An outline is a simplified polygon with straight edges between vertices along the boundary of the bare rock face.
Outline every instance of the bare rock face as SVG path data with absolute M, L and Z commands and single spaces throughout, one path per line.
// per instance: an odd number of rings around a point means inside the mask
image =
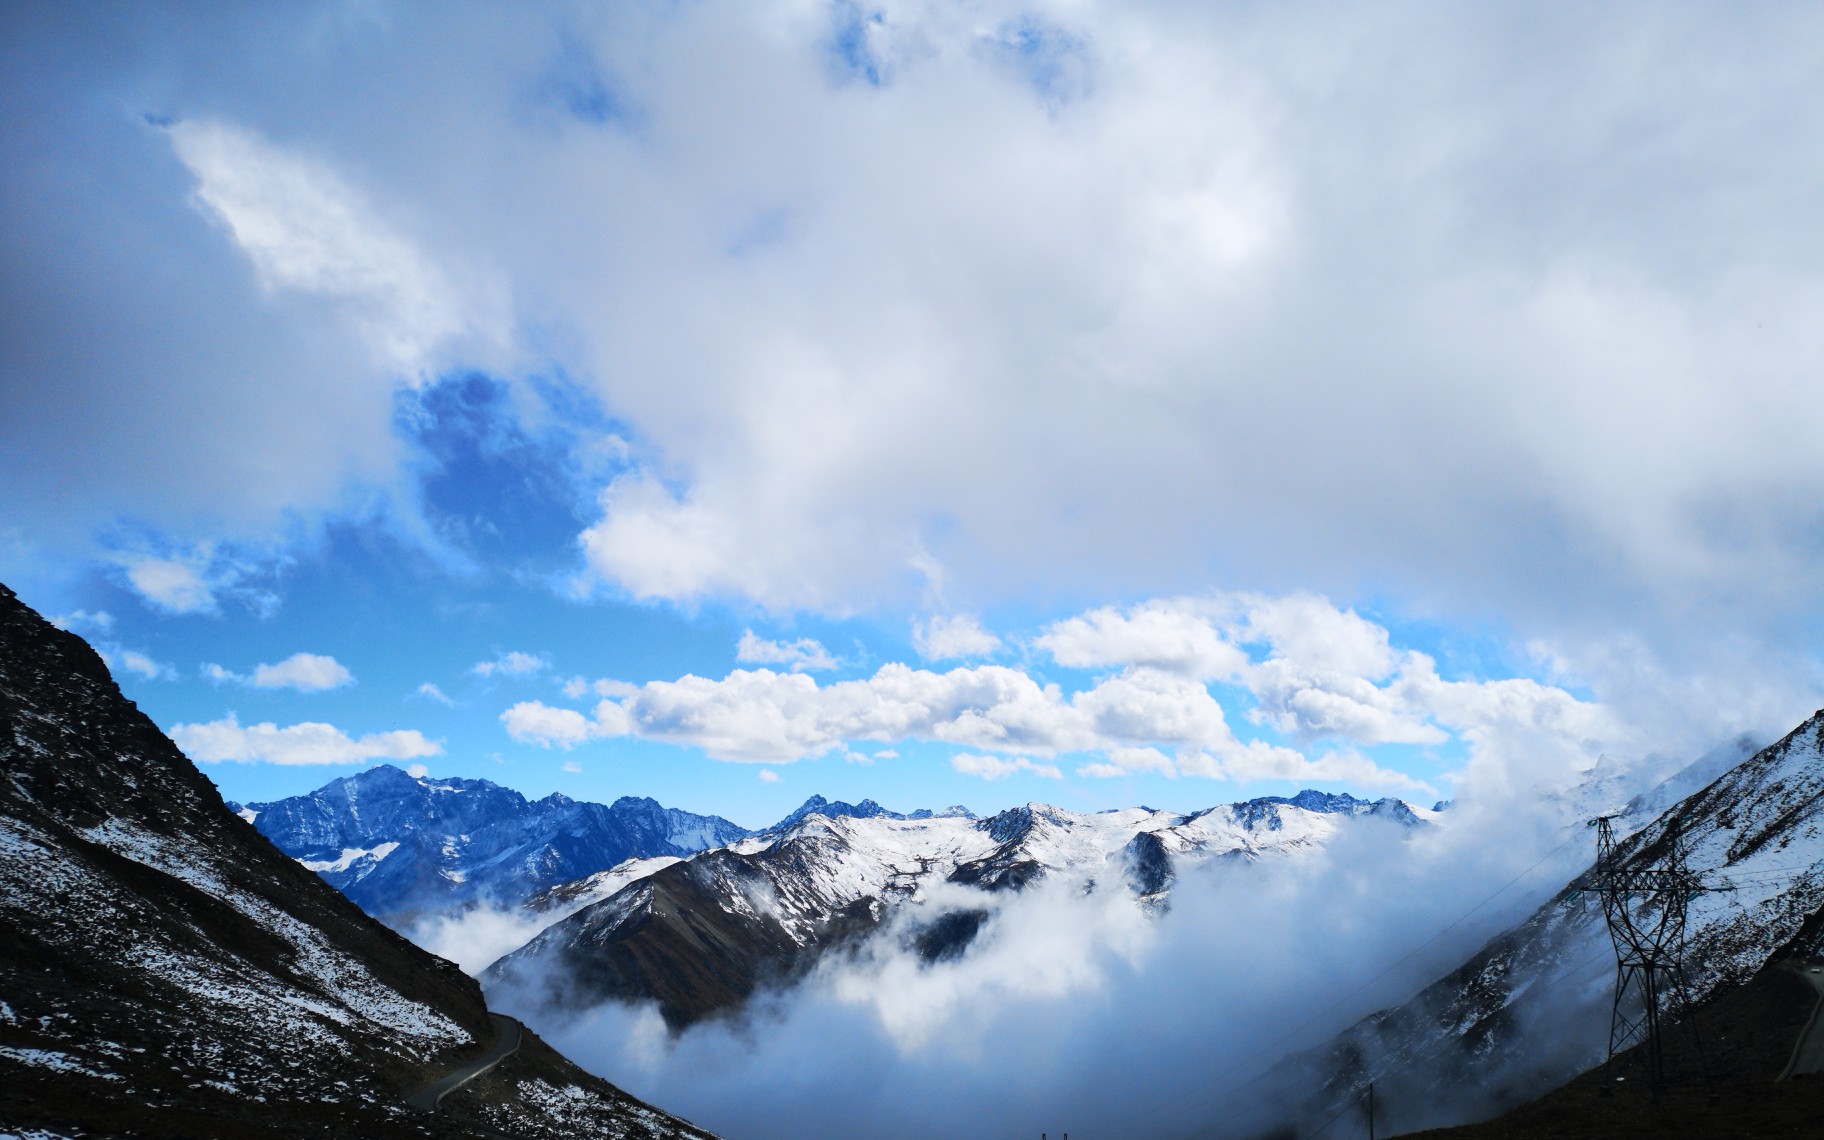
M 496 1035 L 477 985 L 449 963 L 412 946 L 276 848 L 225 805 L 213 786 L 116 687 L 99 657 L 81 639 L 52 627 L 0 585 L 0 1129 L 82 1136 L 545 1136 L 684 1137 L 705 1135 L 581 1072 L 533 1038 L 504 1064 L 449 1098 L 437 1115 L 414 1114 L 402 1105 L 410 1093 L 490 1048 Z

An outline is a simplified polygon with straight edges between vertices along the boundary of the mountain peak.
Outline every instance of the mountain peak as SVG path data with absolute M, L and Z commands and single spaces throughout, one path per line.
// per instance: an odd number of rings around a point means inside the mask
M 886 809 L 871 798 L 865 799 L 858 804 L 852 804 L 842 801 L 832 801 L 814 793 L 802 805 L 765 831 L 774 832 L 786 830 L 812 815 L 822 815 L 829 818 L 883 818 L 902 820 L 909 817 Z

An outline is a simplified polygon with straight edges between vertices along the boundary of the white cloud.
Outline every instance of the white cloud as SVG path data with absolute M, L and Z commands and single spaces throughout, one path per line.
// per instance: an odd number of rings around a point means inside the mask
M 593 719 L 573 710 L 550 706 L 538 701 L 525 701 L 514 705 L 501 714 L 500 719 L 514 740 L 547 748 L 555 746 L 568 749 L 593 739 L 625 735 L 629 732 L 628 718 L 622 706 L 610 700 L 603 700 L 596 707 Z
M 990 665 L 935 672 L 888 663 L 869 678 L 820 686 L 809 675 L 738 669 L 719 681 L 688 675 L 675 681 L 651 681 L 625 700 L 600 702 L 593 716 L 536 702 L 520 702 L 501 715 L 509 733 L 522 742 L 567 748 L 598 737 L 627 734 L 699 747 L 717 759 L 776 764 L 822 755 L 857 740 L 929 740 L 994 751 L 1019 751 L 1048 755 L 1166 746 L 1196 753 L 1192 774 L 1296 777 L 1311 766 L 1299 752 L 1267 743 L 1238 741 L 1228 727 L 1221 707 L 1199 681 L 1150 669 L 1129 670 L 1069 696 L 1014 668 Z M 1405 776 L 1375 771 L 1369 777 L 1383 784 L 1405 782 Z
M 1006 759 L 990 755 L 958 754 L 951 758 L 951 768 L 961 773 L 992 781 L 1006 778 L 1021 772 L 1026 772 L 1036 776 L 1053 779 L 1061 779 L 1063 773 L 1054 765 L 1036 763 L 1024 757 Z
M 603 678 L 592 681 L 579 675 L 567 679 L 561 683 L 560 689 L 568 697 L 575 699 L 592 692 L 599 696 L 618 699 L 628 696 L 637 691 L 637 686 L 621 681 L 609 678 Z
M 303 692 L 317 692 L 333 689 L 355 682 L 352 673 L 331 656 L 299 652 L 276 664 L 260 664 L 254 668 L 248 683 L 257 688 L 291 688 Z
M 1178 770 L 1172 759 L 1155 748 L 1130 748 L 1110 749 L 1107 754 L 1110 764 L 1123 773 L 1135 773 L 1152 772 L 1171 777 L 1177 776 Z
M 864 753 L 857 742 L 919 740 L 959 745 L 985 753 L 1084 757 L 1076 771 L 1087 777 L 1146 775 L 1326 782 L 1430 793 L 1426 780 L 1386 768 L 1364 749 L 1391 743 L 1463 746 L 1472 769 L 1523 787 L 1593 762 L 1600 751 L 1639 745 L 1609 709 L 1528 678 L 1445 681 L 1428 655 L 1394 648 L 1385 628 L 1314 595 L 1233 594 L 1146 602 L 1125 610 L 1106 607 L 1051 624 L 1034 643 L 1072 667 L 1101 669 L 1105 674 L 1072 693 L 1011 666 L 983 665 L 939 672 L 891 662 L 868 678 L 823 684 L 803 674 L 737 669 L 720 680 L 694 676 L 618 688 L 589 715 L 532 701 L 516 705 L 501 717 L 516 740 L 569 748 L 590 739 L 627 734 L 701 748 L 718 759 L 774 764 L 834 753 L 853 763 L 897 755 L 891 747 Z M 1302 747 L 1235 736 L 1212 685 L 1250 709 L 1248 716 Z
M 222 583 L 206 574 L 206 559 L 127 554 L 122 560 L 128 584 L 146 601 L 156 608 L 174 614 L 211 613 L 217 609 L 216 594 Z
M 98 654 L 111 669 L 124 669 L 150 680 L 175 679 L 178 675 L 175 669 L 156 660 L 146 653 L 109 643 L 96 646 Z
M 746 663 L 786 665 L 793 672 L 829 670 L 839 664 L 817 640 L 805 638 L 790 642 L 772 641 L 759 638 L 751 630 L 745 630 L 737 646 L 737 660 Z
M 437 684 L 427 681 L 422 683 L 414 690 L 413 695 L 425 698 L 448 707 L 454 707 L 454 701 L 445 694 Z
M 1274 598 L 1250 593 L 1148 601 L 1124 611 L 1109 606 L 1051 624 L 1034 643 L 1062 664 L 1074 667 L 1161 669 L 1177 675 L 1238 684 L 1259 703 L 1249 715 L 1284 732 L 1313 736 L 1334 736 L 1359 743 L 1441 743 L 1447 735 L 1429 720 L 1432 710 L 1401 695 L 1419 691 L 1387 680 L 1398 669 L 1421 675 L 1432 668 L 1429 657 L 1392 650 L 1386 630 L 1317 596 L 1301 593 Z M 1263 659 L 1256 661 L 1249 649 L 1258 649 Z
M 422 764 L 411 764 L 406 770 L 408 775 L 417 779 L 423 779 L 429 775 L 429 770 L 427 766 Z
M 1534 20 L 1538 52 L 1516 49 L 1501 5 L 1441 20 L 1435 6 L 1351 8 L 1317 35 L 1287 7 L 1071 5 L 1045 14 L 1076 47 L 1063 89 L 1011 65 L 1000 46 L 1024 9 L 992 2 L 968 8 L 889 5 L 875 80 L 832 84 L 828 6 L 761 3 L 745 11 L 646 9 L 575 31 L 577 52 L 624 82 L 643 113 L 635 146 L 615 123 L 578 123 L 531 95 L 550 43 L 540 16 L 506 5 L 446 28 L 435 69 L 397 65 L 425 41 L 413 17 L 298 57 L 310 15 L 236 17 L 224 28 L 161 11 L 141 32 L 177 46 L 234 41 L 199 106 L 235 108 L 255 89 L 312 110 L 263 134 L 217 118 L 180 121 L 168 136 L 218 234 L 202 234 L 119 119 L 85 119 L 63 85 L 85 75 L 101 101 L 127 106 L 181 63 L 98 59 L 76 30 L 29 29 L 37 55 L 92 64 L 12 77 L 44 113 L 47 160 L 6 206 L 24 281 L 0 458 L 20 511 L 179 519 L 229 500 L 229 527 L 254 528 L 295 503 L 313 520 L 345 490 L 396 474 L 388 395 L 401 365 L 364 369 L 335 334 L 351 318 L 391 362 L 449 355 L 495 321 L 494 293 L 538 299 L 538 344 L 640 440 L 634 471 L 607 487 L 583 545 L 591 581 L 641 598 L 741 594 L 777 606 L 927 605 L 933 565 L 983 600 L 1111 596 L 1225 580 L 1351 591 L 1365 581 L 1429 614 L 1510 622 L 1522 635 L 1643 633 L 1676 658 L 1723 630 L 1799 651 L 1824 599 L 1811 515 L 1824 484 L 1814 304 L 1824 273 L 1801 239 L 1813 223 L 1799 187 L 1820 164 L 1819 130 L 1776 77 L 1810 72 L 1816 49 L 1785 20 L 1671 6 L 1593 24 L 1565 10 Z M 204 582 L 147 582 L 172 608 L 206 608 Z M 1649 84 L 1616 82 L 1615 53 L 1655 62 Z M 106 266 L 71 265 L 69 248 L 110 249 Z M 1618 163 L 1609 143 L 1632 130 L 1647 136 Z M 83 193 L 52 193 L 75 170 Z M 153 411 L 157 430 L 120 431 Z
M 196 200 L 227 229 L 268 290 L 292 290 L 331 299 L 344 305 L 383 361 L 411 376 L 433 368 L 438 350 L 465 334 L 505 335 L 499 297 L 485 290 L 466 295 L 438 265 L 381 221 L 375 209 L 330 167 L 282 149 L 252 131 L 225 121 L 181 120 L 166 128 L 176 153 L 198 180 Z
M 480 677 L 505 676 L 526 676 L 540 671 L 547 666 L 545 658 L 517 651 L 507 651 L 497 655 L 494 659 L 480 662 L 471 667 L 470 672 Z
M 169 735 L 191 759 L 201 763 L 226 761 L 286 765 L 350 764 L 378 760 L 404 760 L 441 754 L 444 749 L 414 729 L 367 734 L 355 739 L 333 725 L 317 722 L 305 722 L 281 728 L 270 722 L 242 726 L 233 713 L 215 722 L 174 725 Z
M 66 614 L 50 618 L 53 625 L 60 629 L 79 632 L 85 629 L 97 633 L 108 633 L 114 625 L 114 617 L 106 611 L 91 612 L 79 609 Z
M 573 761 L 566 761 L 560 766 L 562 771 L 568 774 L 580 774 L 583 770 L 581 765 Z
M 271 591 L 253 585 L 262 562 L 269 566 L 283 560 L 283 556 L 270 551 L 258 557 L 205 541 L 155 554 L 144 549 L 118 549 L 107 552 L 106 561 L 118 567 L 127 585 L 152 609 L 169 614 L 216 614 L 225 595 L 236 599 L 264 618 L 276 613 L 280 599 Z
M 936 616 L 913 624 L 913 645 L 923 659 L 933 661 L 988 656 L 1000 647 L 1001 639 L 981 626 L 979 619 L 970 615 Z
M 355 683 L 352 673 L 330 656 L 301 652 L 275 664 L 258 664 L 249 675 L 238 674 L 216 663 L 206 663 L 201 666 L 201 675 L 214 684 L 233 683 L 261 689 L 291 688 L 301 692 L 320 692 Z
M 875 758 L 867 754 L 850 749 L 844 749 L 842 757 L 846 763 L 870 766 L 875 763 Z
M 872 758 L 876 760 L 891 759 L 899 758 L 899 752 L 893 749 L 882 749 L 872 752 Z
M 760 781 L 771 784 L 780 782 L 781 777 L 776 772 L 769 769 L 761 768 L 757 774 Z
M 1124 612 L 1112 607 L 1101 608 L 1051 624 L 1034 643 L 1060 664 L 1072 667 L 1144 666 L 1172 671 L 1210 681 L 1239 675 L 1248 665 L 1247 653 L 1225 639 L 1215 619 L 1221 612 L 1220 604 L 1155 601 L 1142 604 Z

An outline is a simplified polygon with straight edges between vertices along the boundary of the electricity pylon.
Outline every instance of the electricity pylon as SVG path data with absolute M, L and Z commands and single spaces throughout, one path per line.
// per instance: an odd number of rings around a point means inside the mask
M 1686 866 L 1683 848 L 1673 836 L 1663 866 L 1629 869 L 1618 862 L 1610 815 L 1590 821 L 1597 829 L 1597 859 L 1593 887 L 1599 894 L 1618 962 L 1607 1061 L 1636 1044 L 1644 1046 L 1650 1088 L 1657 1092 L 1665 1081 L 1662 1024 L 1667 1015 L 1687 1028 L 1701 1061 L 1702 1051 L 1696 1032 L 1683 965 L 1688 907 L 1691 898 L 1710 889 Z M 1641 1012 L 1637 1015 L 1630 1010 L 1630 996 L 1640 1000 Z

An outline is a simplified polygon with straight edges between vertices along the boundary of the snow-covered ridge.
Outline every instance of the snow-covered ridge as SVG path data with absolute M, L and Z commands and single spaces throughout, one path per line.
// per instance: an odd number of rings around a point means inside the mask
M 344 848 L 334 860 L 317 860 L 301 859 L 297 860 L 306 868 L 319 873 L 340 872 L 348 870 L 358 862 L 378 863 L 399 847 L 398 842 L 386 842 L 367 849 Z
M 935 902 L 934 922 L 957 907 L 958 892 L 1019 890 L 1040 879 L 1079 880 L 1087 890 L 1128 890 L 1144 908 L 1162 904 L 1180 870 L 1217 859 L 1244 860 L 1290 857 L 1322 847 L 1343 827 L 1423 827 L 1438 813 L 1393 800 L 1367 801 L 1311 791 L 1292 798 L 1267 798 L 1185 814 L 1140 807 L 1085 813 L 1034 802 L 979 820 L 965 811 L 900 815 L 874 804 L 840 805 L 815 797 L 781 824 L 687 859 L 649 868 L 633 865 L 546 894 L 592 900 L 483 972 L 484 985 L 514 985 L 570 978 L 581 996 L 656 998 L 669 1022 L 680 1024 L 739 1003 L 762 981 L 791 977 L 841 940 L 877 927 L 899 908 Z M 980 922 L 965 935 L 931 951 L 961 954 Z M 667 962 L 663 971 L 648 971 L 646 962 Z

